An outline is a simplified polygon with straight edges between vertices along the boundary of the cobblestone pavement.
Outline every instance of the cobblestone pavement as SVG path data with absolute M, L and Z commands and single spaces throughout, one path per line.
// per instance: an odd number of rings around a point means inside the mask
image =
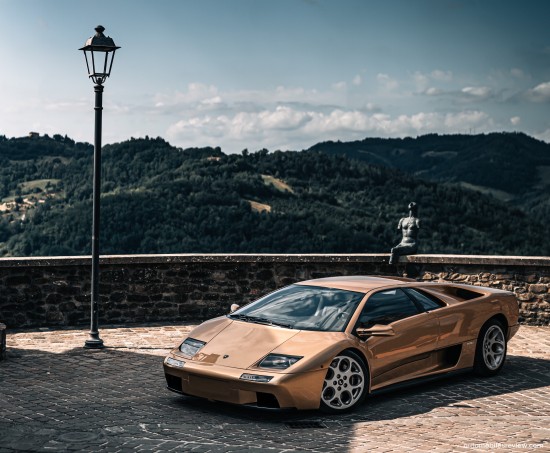
M 8 359 L 0 363 L 0 452 L 29 451 L 99 451 L 288 452 L 492 451 L 550 451 L 550 327 L 523 327 L 509 345 L 508 360 L 502 373 L 492 379 L 481 379 L 469 373 L 369 398 L 355 413 L 341 415 L 325 415 L 319 412 L 275 411 L 235 406 L 179 396 L 166 390 L 161 359 L 193 326 L 181 324 L 168 326 L 105 327 L 100 331 L 107 348 L 99 351 L 84 350 L 85 330 L 42 330 L 8 332 Z

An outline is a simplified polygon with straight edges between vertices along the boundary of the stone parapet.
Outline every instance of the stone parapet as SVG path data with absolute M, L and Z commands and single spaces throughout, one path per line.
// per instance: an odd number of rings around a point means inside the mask
M 522 322 L 537 325 L 550 325 L 550 258 L 542 257 L 472 256 L 464 255 L 418 255 L 402 257 L 397 267 L 387 265 L 388 254 L 178 254 L 174 255 L 132 255 L 102 256 L 100 260 L 100 323 L 119 324 L 135 322 L 182 321 L 198 321 L 226 313 L 232 303 L 243 304 L 277 288 L 300 280 L 337 275 L 406 275 L 425 281 L 448 281 L 500 288 L 515 292 L 518 298 Z M 0 258 L 0 322 L 7 324 L 9 328 L 84 325 L 89 323 L 91 258 L 87 256 L 64 257 Z

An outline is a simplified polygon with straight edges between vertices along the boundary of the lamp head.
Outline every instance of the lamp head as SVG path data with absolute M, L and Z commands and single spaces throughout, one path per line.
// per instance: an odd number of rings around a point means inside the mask
M 84 47 L 80 48 L 84 53 L 89 76 L 94 82 L 99 85 L 103 84 L 110 75 L 115 53 L 120 47 L 115 45 L 112 38 L 104 35 L 105 28 L 99 24 L 95 29 L 96 34 L 87 40 Z

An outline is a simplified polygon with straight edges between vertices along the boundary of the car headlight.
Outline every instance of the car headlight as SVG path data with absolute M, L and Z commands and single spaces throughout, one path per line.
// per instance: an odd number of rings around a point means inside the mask
M 185 364 L 185 362 L 183 361 L 174 359 L 170 357 L 168 357 L 165 359 L 165 363 L 168 365 L 179 368 L 183 368 Z
M 179 349 L 184 355 L 191 358 L 207 343 L 192 338 L 188 338 L 180 345 Z
M 285 369 L 289 367 L 294 364 L 302 358 L 302 356 L 295 356 L 275 354 L 269 354 L 259 362 L 258 366 L 262 368 L 277 369 Z

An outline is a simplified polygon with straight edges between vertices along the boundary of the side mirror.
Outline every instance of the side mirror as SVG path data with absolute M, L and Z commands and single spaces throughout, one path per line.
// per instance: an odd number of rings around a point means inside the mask
M 369 328 L 357 328 L 356 331 L 357 335 L 362 339 L 366 339 L 372 336 L 391 336 L 395 335 L 395 333 L 391 326 L 385 325 L 377 324 Z
M 239 305 L 234 303 L 230 307 L 230 313 L 232 313 L 241 307 Z

